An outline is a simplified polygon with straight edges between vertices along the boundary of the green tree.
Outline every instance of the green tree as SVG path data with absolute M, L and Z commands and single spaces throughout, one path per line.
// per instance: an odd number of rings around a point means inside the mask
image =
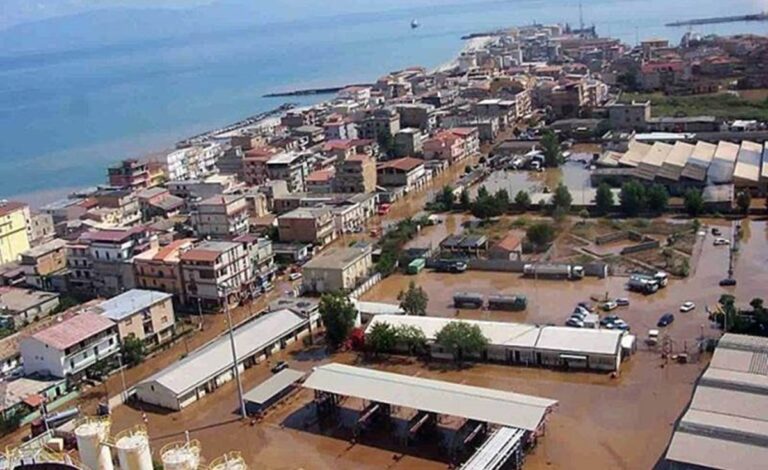
M 572 197 L 567 187 L 564 183 L 560 182 L 554 192 L 552 199 L 552 203 L 555 210 L 560 210 L 566 213 L 569 211 L 572 203 Z
M 322 296 L 319 305 L 319 312 L 326 330 L 326 338 L 330 347 L 335 349 L 339 347 L 348 337 L 355 323 L 357 316 L 357 311 L 347 296 L 341 293 L 327 293 Z
M 543 135 L 540 142 L 541 144 L 545 159 L 545 165 L 552 168 L 557 167 L 562 163 L 562 154 L 559 140 L 556 134 L 550 130 L 547 130 Z
M 146 350 L 143 341 L 132 336 L 129 336 L 123 341 L 122 352 L 124 363 L 130 367 L 133 367 L 143 362 L 146 356 Z
M 696 217 L 704 212 L 704 203 L 703 198 L 700 191 L 694 189 L 690 189 L 684 193 L 684 205 L 687 213 L 692 217 Z
M 384 154 L 388 155 L 394 150 L 395 146 L 394 141 L 394 137 L 388 132 L 380 132 L 377 136 L 377 142 L 381 150 Z
M 764 300 L 761 298 L 754 298 L 750 301 L 750 305 L 755 312 L 760 311 L 765 309 L 764 304 Z
M 405 291 L 400 291 L 397 298 L 400 302 L 400 308 L 402 308 L 406 315 L 410 315 L 425 316 L 429 298 L 427 294 L 420 286 L 416 286 L 415 282 L 411 281 L 407 290 Z
M 371 328 L 371 330 L 366 335 L 365 341 L 368 348 L 375 353 L 386 353 L 394 350 L 398 341 L 396 329 L 387 323 L 376 322 Z
M 460 204 L 462 209 L 465 210 L 469 210 L 471 206 L 471 202 L 469 193 L 467 189 L 466 188 L 461 191 L 460 196 Z
M 438 202 L 442 204 L 442 205 L 446 210 L 451 211 L 453 208 L 455 201 L 453 190 L 452 186 L 446 185 L 442 189 L 438 196 Z
M 15 431 L 20 427 L 22 418 L 22 413 L 16 412 L 15 412 L 0 416 L 0 435 L 5 435 L 11 433 Z
M 485 220 L 501 215 L 502 212 L 501 207 L 496 198 L 488 195 L 487 192 L 483 195 L 479 193 L 477 198 L 470 208 L 472 215 L 478 218 Z
M 650 210 L 656 213 L 662 213 L 666 211 L 668 207 L 669 195 L 665 187 L 659 184 L 653 184 L 646 192 L 647 205 Z
M 532 224 L 526 231 L 526 237 L 528 241 L 538 248 L 542 248 L 552 242 L 555 237 L 555 229 L 551 224 L 544 222 Z
M 751 204 L 751 195 L 749 191 L 743 190 L 737 194 L 736 198 L 736 202 L 737 206 L 742 213 L 747 214 L 750 208 Z
M 402 345 L 408 350 L 410 354 L 416 354 L 420 355 L 425 353 L 427 349 L 427 339 L 422 329 L 413 325 L 399 325 L 396 329 L 397 343 Z
M 477 198 L 478 199 L 489 197 L 490 195 L 486 187 L 483 185 L 478 189 Z
M 599 214 L 604 215 L 610 212 L 613 208 L 615 202 L 614 199 L 614 195 L 610 187 L 607 183 L 603 182 L 598 187 L 596 193 L 595 201 L 597 210 Z
M 645 188 L 639 183 L 635 181 L 628 181 L 622 185 L 619 199 L 622 212 L 629 217 L 633 217 L 645 210 L 646 204 L 646 199 Z
M 500 212 L 504 213 L 508 211 L 510 203 L 510 199 L 509 194 L 506 189 L 500 189 L 495 193 L 494 198 Z
M 439 330 L 436 335 L 435 342 L 444 349 L 451 352 L 456 360 L 460 361 L 466 356 L 476 355 L 482 352 L 487 347 L 489 340 L 483 334 L 479 326 L 475 324 L 471 324 L 464 322 L 452 321 Z
M 531 199 L 528 193 L 524 190 L 520 190 L 516 195 L 514 200 L 515 204 L 518 208 L 522 210 L 526 210 L 530 207 L 531 203 Z

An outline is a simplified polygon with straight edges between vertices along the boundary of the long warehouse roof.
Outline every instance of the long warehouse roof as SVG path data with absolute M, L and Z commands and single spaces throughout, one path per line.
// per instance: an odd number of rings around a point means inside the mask
M 662 142 L 656 142 L 644 157 L 640 163 L 642 165 L 647 165 L 657 167 L 661 167 L 672 150 L 674 145 L 667 144 Z
M 764 143 L 764 149 L 762 155 L 762 160 L 761 165 L 762 163 L 761 177 L 764 179 L 768 179 L 768 143 Z
M 733 181 L 733 172 L 739 149 L 739 145 L 725 141 L 720 141 L 717 147 L 708 172 L 708 177 L 711 182 L 716 184 L 729 183 Z
M 141 382 L 143 384 L 154 382 L 179 395 L 195 387 L 232 367 L 232 357 L 230 341 L 228 335 L 223 335 L 184 358 Z M 235 329 L 234 334 L 236 348 L 239 361 L 272 344 L 281 338 L 290 334 L 308 320 L 287 309 L 268 313 Z
M 739 150 L 734 171 L 734 178 L 750 182 L 758 182 L 760 178 L 762 154 L 763 146 L 754 142 L 747 141 L 743 141 Z
M 619 161 L 620 165 L 635 167 L 643 160 L 644 156 L 648 153 L 652 146 L 653 145 L 649 144 L 634 141 L 629 144 L 628 151 L 623 155 Z
M 712 161 L 716 149 L 716 145 L 702 141 L 698 141 L 695 146 L 686 165 L 681 174 L 684 177 L 700 181 L 706 181 L 707 171 Z
M 709 367 L 699 381 L 689 408 L 678 424 L 666 454 L 668 460 L 707 468 L 756 470 L 764 468 L 768 458 L 768 339 L 742 335 L 726 334 L 720 340 Z
M 333 363 L 317 367 L 303 384 L 305 388 L 378 402 L 429 412 L 476 420 L 483 422 L 520 428 L 532 431 L 539 427 L 549 409 L 558 403 L 555 400 L 486 388 L 465 385 L 386 372 L 340 364 Z

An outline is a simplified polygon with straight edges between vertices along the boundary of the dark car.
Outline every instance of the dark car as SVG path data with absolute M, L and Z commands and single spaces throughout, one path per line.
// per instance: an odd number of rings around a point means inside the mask
M 618 317 L 620 316 L 614 315 L 609 315 L 604 317 L 600 320 L 600 324 L 603 326 L 607 326 L 608 324 L 612 324 L 621 318 Z
M 722 234 L 720 230 L 721 229 L 716 228 L 712 228 L 711 233 L 714 236 L 721 236 Z
M 674 315 L 671 313 L 665 313 L 665 314 L 661 316 L 657 324 L 658 327 L 665 327 L 671 324 L 674 320 Z
M 277 373 L 287 368 L 288 368 L 288 364 L 284 361 L 280 361 L 274 365 L 271 369 L 272 374 L 273 373 Z
M 735 286 L 736 284 L 736 280 L 732 278 L 728 278 L 721 280 L 719 283 L 720 286 L 726 287 L 731 286 Z
M 629 306 L 630 304 L 630 302 L 628 298 L 617 298 L 615 301 L 618 306 Z

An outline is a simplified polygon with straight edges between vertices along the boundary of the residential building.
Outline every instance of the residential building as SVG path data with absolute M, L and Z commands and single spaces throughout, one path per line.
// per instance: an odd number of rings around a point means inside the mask
M 249 225 L 248 204 L 246 198 L 242 195 L 218 195 L 204 200 L 196 204 L 195 209 L 191 216 L 191 221 L 196 233 L 199 237 L 228 238 L 234 237 L 248 232 Z
M 30 218 L 30 214 L 28 205 L 20 202 L 10 201 L 0 201 L 0 265 L 17 261 L 20 254 L 30 248 L 29 237 L 27 222 Z
M 88 369 L 98 362 L 107 359 L 119 351 L 118 327 L 109 319 L 93 313 L 81 313 L 38 332 L 22 340 L 20 347 L 25 375 L 38 374 L 63 378 L 67 377 L 75 381 L 83 377 Z
M 400 128 L 416 128 L 422 131 L 428 132 L 436 126 L 436 118 L 434 113 L 435 109 L 432 105 L 424 103 L 414 103 L 410 104 L 398 104 L 395 108 L 400 117 Z
M 464 154 L 463 158 L 470 158 L 479 155 L 480 149 L 480 130 L 476 127 L 457 127 L 447 130 L 461 139 Z
M 177 181 L 169 181 L 166 186 L 171 194 L 177 197 L 187 200 L 198 198 L 206 199 L 213 196 L 230 192 L 238 187 L 235 176 L 227 175 L 213 175 L 202 179 L 193 179 Z
M 115 214 L 115 219 L 114 221 L 116 226 L 131 226 L 141 222 L 141 216 L 140 205 L 136 194 L 131 190 L 117 190 L 115 191 L 99 191 L 94 196 L 100 209 L 112 209 Z
M 324 194 L 333 192 L 334 186 L 334 180 L 336 173 L 336 167 L 330 167 L 320 170 L 315 170 L 308 175 L 305 180 L 305 188 L 308 193 L 315 193 Z
M 29 242 L 32 247 L 51 241 L 55 236 L 55 229 L 52 215 L 44 212 L 39 212 L 35 213 L 31 213 L 30 218 L 27 223 Z
M 316 124 L 316 112 L 312 109 L 295 109 L 287 112 L 281 119 L 281 125 L 290 128 L 297 128 L 303 126 L 310 126 Z
M 334 248 L 314 258 L 304 265 L 302 270 L 303 278 L 303 287 L 310 292 L 344 292 L 352 290 L 362 281 L 368 278 L 373 266 L 371 251 L 371 247 L 367 245 L 362 246 L 357 245 L 350 247 L 342 247 Z
M 609 121 L 612 129 L 623 130 L 645 130 L 651 118 L 651 105 L 650 101 L 640 102 L 633 101 L 632 103 L 614 103 L 607 106 L 609 117 Z
M 320 207 L 304 207 L 295 209 L 277 217 L 279 238 L 281 242 L 298 242 L 311 243 L 322 246 L 326 245 L 332 241 L 338 236 L 334 224 L 334 219 L 332 211 L 329 207 L 322 206 Z
M 177 305 L 186 304 L 187 300 L 181 270 L 180 255 L 193 247 L 195 240 L 188 238 L 174 241 L 165 246 L 152 248 L 135 256 L 133 262 L 136 281 L 135 283 L 138 288 L 155 290 L 172 294 Z
M 291 134 L 300 138 L 307 139 L 307 146 L 312 146 L 320 143 L 325 140 L 325 128 L 313 125 L 305 125 L 293 129 Z
M 376 161 L 373 157 L 363 154 L 355 154 L 336 164 L 336 173 L 333 185 L 335 191 L 341 193 L 367 193 L 374 192 L 376 188 L 377 173 L 376 170 Z
M 41 291 L 4 286 L 0 288 L 0 325 L 3 328 L 17 330 L 22 328 L 42 318 L 47 316 L 59 306 L 59 294 Z
M 206 241 L 180 254 L 182 276 L 187 296 L 191 302 L 196 302 L 202 308 L 220 308 L 226 300 L 231 304 L 237 303 L 252 295 L 253 276 L 250 254 L 243 243 L 219 241 Z
M 408 191 L 421 187 L 426 181 L 427 174 L 424 164 L 424 160 L 410 157 L 406 157 L 381 163 L 377 169 L 377 181 L 379 186 L 390 187 L 403 187 Z
M 267 174 L 270 179 L 275 180 L 281 180 L 285 181 L 290 192 L 300 192 L 304 191 L 304 178 L 309 174 L 309 169 L 306 163 L 306 155 L 294 152 L 285 152 L 271 157 L 267 162 Z
M 520 260 L 522 255 L 522 241 L 520 236 L 510 233 L 505 237 L 490 248 L 487 253 L 489 258 L 493 259 L 516 260 Z
M 338 162 L 356 154 L 356 141 L 349 139 L 341 139 L 339 140 L 330 140 L 326 141 L 323 147 L 324 152 L 328 155 L 335 158 Z
M 121 343 L 130 338 L 136 339 L 153 346 L 162 344 L 172 339 L 175 323 L 175 314 L 171 294 L 167 293 L 148 290 L 132 289 L 90 308 L 89 312 L 97 314 L 112 321 L 116 324 Z
M 59 239 L 55 239 L 51 241 L 35 247 L 22 253 L 20 259 L 20 265 L 25 274 L 25 281 L 26 285 L 42 290 L 50 291 L 59 289 L 54 288 L 53 276 L 62 275 L 67 267 L 67 243 L 63 240 Z
M 164 169 L 168 180 L 173 181 L 203 179 L 215 173 L 217 160 L 224 153 L 224 148 L 221 144 L 215 143 L 210 144 L 187 147 L 175 150 L 162 158 L 160 162 Z
M 267 163 L 271 157 L 278 154 L 279 150 L 273 147 L 258 147 L 253 149 L 246 151 L 243 158 L 243 179 L 247 184 L 254 185 L 259 185 L 264 183 L 269 177 L 267 170 Z
M 147 163 L 132 159 L 126 159 L 115 165 L 108 168 L 108 177 L 109 185 L 114 188 L 134 190 L 145 188 L 148 185 L 149 175 Z
M 325 141 L 336 140 L 357 139 L 358 137 L 357 126 L 353 121 L 339 114 L 333 114 L 327 118 L 323 125 L 324 131 Z
M 260 237 L 250 234 L 244 234 L 232 240 L 243 244 L 250 257 L 253 270 L 254 282 L 254 290 L 258 293 L 263 293 L 272 290 L 273 286 L 273 281 L 277 271 L 277 267 L 274 262 L 273 242 L 268 238 Z
M 419 129 L 410 127 L 402 129 L 395 134 L 394 141 L 394 153 L 396 157 L 418 156 L 423 155 L 423 135 Z
M 465 146 L 463 140 L 458 135 L 446 130 L 439 133 L 423 142 L 424 160 L 443 160 L 451 164 L 459 162 L 465 158 Z
M 400 129 L 400 116 L 396 111 L 389 109 L 376 109 L 368 114 L 358 125 L 358 134 L 360 138 L 367 139 L 378 140 L 381 136 L 388 137 L 394 136 Z

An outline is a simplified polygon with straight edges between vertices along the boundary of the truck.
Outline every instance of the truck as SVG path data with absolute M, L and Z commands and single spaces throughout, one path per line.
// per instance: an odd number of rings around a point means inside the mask
M 525 310 L 527 306 L 527 298 L 522 295 L 514 295 L 510 296 L 490 296 L 488 299 L 488 310 L 517 311 Z
M 407 274 L 413 275 L 417 274 L 423 270 L 426 265 L 426 260 L 423 258 L 416 258 L 409 263 L 407 267 Z
M 465 292 L 458 292 L 453 297 L 454 308 L 460 308 L 464 307 L 469 308 L 482 308 L 484 304 L 484 298 L 482 294 Z
M 659 287 L 659 280 L 652 276 L 637 274 L 632 274 L 627 283 L 627 288 L 632 291 L 640 292 L 644 294 L 652 294 L 658 291 Z
M 654 279 L 658 281 L 659 288 L 665 288 L 668 284 L 668 280 L 669 278 L 667 273 L 662 271 L 657 271 L 653 276 Z
M 461 273 L 467 270 L 468 266 L 467 262 L 463 260 L 451 259 L 439 259 L 436 263 L 434 269 L 438 272 Z
M 581 265 L 559 264 L 525 264 L 523 270 L 524 276 L 546 279 L 559 279 L 578 280 L 584 278 L 584 269 Z

